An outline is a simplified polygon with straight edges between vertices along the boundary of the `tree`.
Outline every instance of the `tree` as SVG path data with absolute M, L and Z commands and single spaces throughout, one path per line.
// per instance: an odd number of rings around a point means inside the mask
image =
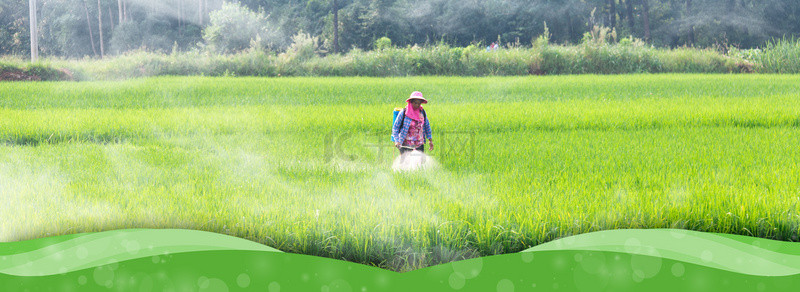
M 633 30 L 635 26 L 635 23 L 633 13 L 633 7 L 632 0 L 625 0 L 626 8 L 626 18 L 627 20 L 631 30 Z
M 616 27 L 616 19 L 617 15 L 616 6 L 616 0 L 608 0 L 609 10 L 609 20 L 610 26 L 608 26 L 612 28 Z
M 78 58 L 93 55 L 91 44 L 87 28 L 87 24 L 82 5 L 74 0 L 42 0 L 38 6 L 39 28 L 39 52 L 40 56 L 59 56 L 73 58 Z
M 337 0 L 333 0 L 332 2 L 333 18 L 333 28 L 334 32 L 333 43 L 333 49 L 334 53 L 338 53 L 339 52 L 338 45 L 339 40 L 338 38 L 339 30 L 338 9 Z
M 97 5 L 98 9 L 97 8 L 98 14 L 98 25 L 99 31 L 100 51 L 100 55 L 102 59 L 104 56 L 104 47 L 103 34 L 102 15 L 102 11 L 101 4 L 100 0 L 97 0 L 98 6 Z
M 695 38 L 694 25 L 690 24 L 689 28 L 688 37 L 688 41 L 690 46 L 694 46 L 695 42 Z M 686 0 L 686 14 L 692 14 L 692 10 L 691 6 L 692 2 L 691 0 Z
M 88 31 L 92 48 L 94 55 L 98 55 L 95 47 L 95 43 L 92 31 L 92 26 L 90 20 L 87 4 L 86 6 L 86 0 L 81 0 L 85 13 L 87 24 Z
M 132 21 L 126 21 L 117 26 L 114 30 L 110 42 L 110 48 L 113 53 L 118 54 L 128 51 L 140 48 L 144 45 L 143 36 L 139 23 Z
M 650 33 L 649 9 L 649 7 L 648 0 L 640 0 L 643 9 L 642 12 L 643 23 L 644 33 L 644 39 L 649 41 L 651 36 Z
M 222 53 L 233 53 L 241 51 L 250 47 L 251 43 L 255 42 L 262 47 L 275 49 L 285 47 L 286 41 L 278 31 L 270 26 L 267 17 L 263 12 L 255 12 L 239 4 L 233 3 L 224 3 L 221 9 L 210 13 L 210 23 L 203 31 L 203 39 L 216 51 Z
M 268 48 L 284 50 L 289 42 L 289 37 L 303 31 L 322 40 L 328 50 L 340 52 L 353 47 L 371 49 L 376 39 L 387 37 L 398 47 L 437 42 L 458 46 L 496 41 L 512 42 L 518 39 L 525 43 L 542 33 L 544 21 L 551 29 L 551 43 L 577 43 L 586 30 L 591 11 L 597 7 L 597 23 L 613 27 L 623 36 L 631 35 L 646 39 L 655 46 L 692 46 L 701 47 L 733 45 L 748 48 L 762 45 L 771 38 L 800 37 L 800 6 L 794 0 L 469 0 L 227 0 L 262 14 L 268 31 L 255 33 L 234 29 L 220 37 L 232 41 L 236 36 L 241 37 L 241 47 L 249 47 L 251 39 L 260 41 Z M 179 49 L 190 48 L 203 41 L 203 26 L 209 26 L 209 12 L 218 12 L 222 7 L 222 0 L 127 1 L 123 0 L 2 0 L 0 4 L 0 55 L 9 54 L 34 58 L 33 54 L 65 57 L 104 56 L 134 49 L 168 52 L 177 43 Z M 247 22 L 235 18 L 232 23 Z M 207 40 L 206 44 L 213 46 L 215 41 Z M 30 14 L 35 3 L 36 13 Z M 96 16 L 97 24 L 91 23 Z
M 10 54 L 29 57 L 30 51 L 30 40 L 29 25 L 26 21 L 29 19 L 28 0 L 6 0 L 0 2 L 0 54 Z

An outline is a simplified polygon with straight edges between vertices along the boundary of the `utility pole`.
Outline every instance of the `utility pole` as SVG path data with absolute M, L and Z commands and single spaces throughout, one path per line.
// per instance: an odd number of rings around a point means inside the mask
M 37 11 L 36 4 L 36 0 L 29 0 L 30 20 L 29 18 L 30 24 L 30 30 L 31 52 L 31 63 L 38 61 L 38 32 L 36 12 Z
M 203 24 L 204 16 L 204 11 L 203 4 L 204 0 L 198 0 L 198 22 L 201 27 Z

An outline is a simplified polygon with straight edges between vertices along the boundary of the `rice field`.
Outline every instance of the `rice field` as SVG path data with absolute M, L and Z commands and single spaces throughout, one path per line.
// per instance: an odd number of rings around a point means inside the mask
M 284 251 L 343 259 L 401 272 L 467 258 L 520 251 L 557 238 L 599 230 L 629 228 L 680 228 L 798 241 L 800 223 L 800 75 L 676 75 L 566 76 L 548 77 L 281 78 L 163 77 L 107 82 L 0 83 L 0 241 L 12 241 L 65 234 L 127 228 L 187 228 L 227 234 L 259 242 Z M 390 167 L 397 153 L 389 141 L 391 113 L 414 90 L 422 91 L 431 102 L 425 105 L 434 132 L 435 150 L 427 152 L 439 163 L 434 168 L 414 173 L 394 173 Z

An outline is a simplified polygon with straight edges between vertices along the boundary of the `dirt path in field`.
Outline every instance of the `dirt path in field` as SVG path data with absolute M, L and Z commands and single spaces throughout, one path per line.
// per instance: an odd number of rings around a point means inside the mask
M 4 70 L 0 70 L 0 81 L 40 81 L 44 80 L 41 76 L 18 69 L 6 69 Z M 66 69 L 59 69 L 49 72 L 50 78 L 47 80 L 53 80 L 70 81 L 74 80 L 73 75 L 71 71 Z
M 5 71 L 0 73 L 0 81 L 41 81 L 40 77 L 35 75 L 31 75 L 21 71 L 17 70 L 10 71 Z

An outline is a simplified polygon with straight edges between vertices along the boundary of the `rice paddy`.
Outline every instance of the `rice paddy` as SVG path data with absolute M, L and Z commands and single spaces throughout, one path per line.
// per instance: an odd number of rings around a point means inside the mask
M 466 258 L 514 252 L 564 236 L 606 229 L 633 228 L 680 228 L 797 241 L 800 227 L 800 76 L 796 75 L 679 75 L 566 76 L 546 77 L 285 78 L 162 77 L 109 82 L 0 83 L 0 242 L 122 228 L 186 228 L 223 233 L 256 241 L 284 251 L 342 259 L 399 271 L 406 271 Z M 409 173 L 391 171 L 396 152 L 389 140 L 392 112 L 414 90 L 422 91 L 431 102 L 425 105 L 433 130 L 436 149 L 426 152 L 438 161 L 435 168 Z

